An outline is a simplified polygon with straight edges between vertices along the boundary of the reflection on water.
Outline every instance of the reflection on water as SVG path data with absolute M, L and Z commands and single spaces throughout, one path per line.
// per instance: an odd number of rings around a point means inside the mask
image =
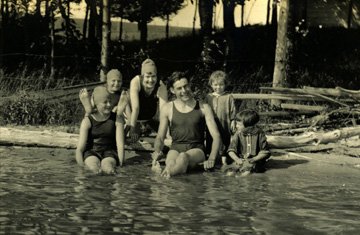
M 122 168 L 117 176 L 103 176 L 93 175 L 76 166 L 72 150 L 15 148 L 0 147 L 0 233 L 5 234 L 126 234 L 160 233 L 173 234 L 329 234 L 356 234 L 360 229 L 358 221 L 360 214 L 360 190 L 358 186 L 360 171 L 356 169 L 323 169 L 321 166 L 309 169 L 306 162 L 289 162 L 281 167 L 275 167 L 264 174 L 258 174 L 243 178 L 225 177 L 219 172 L 201 172 L 178 177 L 168 180 L 152 174 L 147 162 L 142 161 Z

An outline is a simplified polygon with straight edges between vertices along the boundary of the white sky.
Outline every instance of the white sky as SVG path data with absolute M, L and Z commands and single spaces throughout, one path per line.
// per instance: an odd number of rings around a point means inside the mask
M 267 0 L 249 0 L 251 1 L 246 1 L 244 13 L 244 24 L 265 24 L 266 20 L 266 16 Z M 190 3 L 190 0 L 187 0 L 188 2 L 184 8 L 177 13 L 179 14 L 172 16 L 170 24 L 171 26 L 192 27 L 195 8 L 195 6 Z M 85 4 L 81 4 L 83 5 L 77 6 L 73 5 L 73 12 L 74 16 L 80 18 L 84 18 L 85 12 Z M 216 27 L 222 27 L 222 4 L 216 6 Z M 241 13 L 240 11 L 240 7 L 236 7 L 235 12 L 235 22 L 237 26 L 240 26 L 240 17 Z M 149 24 L 156 25 L 165 25 L 165 22 L 160 19 L 156 19 Z M 199 18 L 199 14 L 197 11 L 196 27 L 200 27 Z

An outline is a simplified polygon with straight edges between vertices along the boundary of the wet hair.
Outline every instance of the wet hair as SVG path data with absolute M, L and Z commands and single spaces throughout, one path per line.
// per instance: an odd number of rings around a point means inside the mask
M 176 71 L 172 73 L 167 80 L 167 84 L 169 88 L 173 86 L 175 82 L 180 80 L 184 78 L 185 78 L 189 81 L 185 72 Z
M 210 75 L 208 84 L 211 86 L 213 82 L 217 81 L 222 80 L 224 81 L 225 85 L 227 85 L 229 81 L 228 82 L 228 77 L 226 73 L 225 72 L 221 70 L 216 70 L 218 71 L 215 71 Z
M 242 111 L 238 113 L 237 112 L 236 119 L 238 121 L 242 121 L 245 128 L 246 127 L 253 126 L 257 124 L 259 122 L 260 118 L 258 113 L 254 110 L 248 109 L 246 109 Z

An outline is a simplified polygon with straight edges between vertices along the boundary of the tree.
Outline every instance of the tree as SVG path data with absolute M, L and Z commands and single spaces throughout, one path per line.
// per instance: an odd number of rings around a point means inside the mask
M 235 1 L 233 0 L 222 0 L 223 6 L 223 20 L 224 30 L 227 30 L 232 31 L 235 27 L 235 20 L 234 15 L 235 5 Z
M 132 22 L 137 22 L 140 33 L 140 37 L 141 45 L 142 49 L 146 49 L 147 39 L 147 24 L 152 21 L 154 17 L 159 17 L 166 18 L 166 15 L 170 15 L 176 12 L 183 7 L 184 0 L 166 0 L 168 1 L 160 0 L 114 0 L 116 4 L 112 5 L 116 8 L 113 15 L 122 17 Z
M 212 60 L 210 53 L 211 51 L 211 47 L 212 23 L 212 18 L 213 0 L 199 0 L 199 11 L 201 30 L 201 34 L 203 39 L 202 60 L 203 63 L 205 67 L 205 69 L 209 69 L 210 64 Z
M 102 33 L 102 37 L 101 58 L 101 65 L 100 80 L 102 81 L 106 81 L 106 74 L 109 68 L 108 69 L 109 63 L 109 46 L 111 29 L 110 12 L 110 7 L 109 0 L 103 0 L 103 4 L 102 13 L 103 17 L 102 28 L 103 32 Z
M 177 14 L 178 11 L 184 7 L 183 2 L 183 0 L 173 0 L 171 1 L 163 1 L 159 6 L 159 12 L 161 16 L 160 17 L 165 20 L 166 20 L 166 39 L 170 38 L 169 37 L 169 28 L 170 16 L 173 14 Z
M 282 0 L 280 4 L 280 15 L 277 30 L 277 39 L 276 44 L 275 59 L 273 79 L 272 87 L 287 87 L 288 74 L 290 69 L 291 51 L 292 47 L 292 42 L 294 31 L 293 23 L 294 5 L 294 0 Z M 279 100 L 273 100 L 272 103 L 274 105 L 279 105 Z

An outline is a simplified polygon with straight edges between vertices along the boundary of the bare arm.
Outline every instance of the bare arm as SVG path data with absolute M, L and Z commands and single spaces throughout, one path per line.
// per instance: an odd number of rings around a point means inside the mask
M 83 154 L 85 150 L 86 144 L 88 137 L 88 132 L 91 126 L 90 120 L 86 117 L 82 120 L 80 127 L 79 133 L 79 137 L 78 144 L 76 150 L 76 160 L 78 164 L 78 165 L 83 166 L 84 164 L 83 158 Z
M 211 150 L 208 161 L 204 164 L 205 169 L 211 168 L 213 167 L 215 162 L 214 162 L 218 155 L 220 147 L 221 141 L 220 133 L 219 132 L 211 109 L 209 105 L 207 104 L 203 104 L 201 108 L 204 114 L 207 127 L 211 136 L 213 140 Z
M 117 151 L 120 164 L 120 166 L 122 166 L 124 162 L 125 157 L 124 144 L 125 140 L 124 129 L 124 121 L 125 123 L 123 116 L 117 116 L 116 121 L 116 139 Z
M 139 93 L 141 84 L 140 83 L 140 78 L 138 75 L 131 80 L 130 87 L 130 98 L 131 110 L 130 125 L 134 127 L 135 127 L 139 113 Z
M 232 159 L 238 164 L 242 164 L 242 160 L 241 159 L 238 155 L 237 152 L 238 152 L 239 138 L 238 132 L 231 137 L 230 143 L 228 149 L 228 154 L 231 158 Z
M 130 133 L 129 131 L 131 141 L 133 142 L 137 141 L 139 137 L 139 132 L 138 134 L 135 128 L 136 128 L 136 124 L 138 117 L 140 109 L 139 98 L 139 94 L 141 86 L 140 81 L 140 76 L 137 76 L 131 80 L 130 87 L 130 101 L 131 107 L 130 124 L 129 122 L 130 129 Z
M 265 133 L 263 132 L 261 132 L 259 138 L 259 144 L 260 150 L 258 154 L 254 157 L 249 160 L 252 162 L 256 162 L 262 160 L 262 159 L 266 159 L 270 157 L 270 152 L 266 138 Z
M 154 152 L 152 156 L 154 161 L 157 161 L 160 155 L 161 155 L 161 151 L 163 147 L 164 143 L 164 139 L 165 139 L 168 128 L 168 122 L 169 118 L 168 114 L 169 114 L 172 103 L 166 103 L 162 108 L 161 112 L 160 113 L 160 121 L 157 135 L 155 140 L 154 147 Z
M 162 106 L 167 103 L 168 99 L 168 92 L 165 84 L 160 80 L 159 82 L 160 84 L 159 89 L 158 87 L 157 95 L 159 99 L 159 110 L 161 110 Z

